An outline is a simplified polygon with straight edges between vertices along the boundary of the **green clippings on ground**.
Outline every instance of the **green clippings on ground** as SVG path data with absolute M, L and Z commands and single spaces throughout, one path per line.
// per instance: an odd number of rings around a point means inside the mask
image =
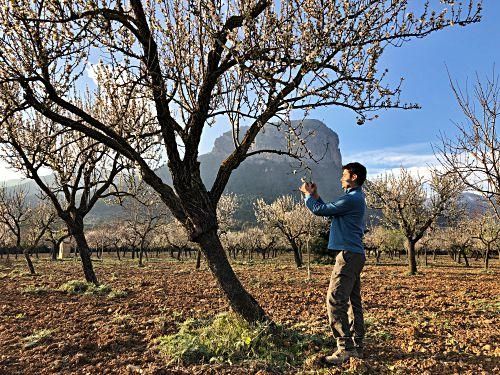
M 113 290 L 106 296 L 110 299 L 124 298 L 128 296 L 128 292 L 123 290 Z
M 42 295 L 47 293 L 51 291 L 51 289 L 45 287 L 41 287 L 29 286 L 25 288 L 22 291 L 23 294 L 38 295 Z
M 299 366 L 305 363 L 312 350 L 325 345 L 326 338 L 318 335 L 313 335 L 278 326 L 271 327 L 267 324 L 263 323 L 252 325 L 232 313 L 222 313 L 212 319 L 200 320 L 189 319 L 181 324 L 177 333 L 159 337 L 156 341 L 157 345 L 161 352 L 165 354 L 170 364 L 175 363 L 186 364 L 209 363 L 225 363 L 234 364 L 249 361 L 262 363 L 269 367 L 277 369 L 284 369 Z
M 44 329 L 35 332 L 31 335 L 24 338 L 24 343 L 23 348 L 26 349 L 32 348 L 36 346 L 38 346 L 47 340 L 52 335 L 53 331 L 53 330 L 48 329 Z
M 70 280 L 59 287 L 59 290 L 69 294 L 80 295 L 85 295 L 110 296 L 111 293 L 113 293 L 112 289 L 109 285 L 103 284 L 96 286 L 95 284 L 81 281 L 79 280 Z M 122 291 L 114 291 L 114 295 L 119 295 Z M 115 297 L 109 297 L 111 298 L 117 298 Z

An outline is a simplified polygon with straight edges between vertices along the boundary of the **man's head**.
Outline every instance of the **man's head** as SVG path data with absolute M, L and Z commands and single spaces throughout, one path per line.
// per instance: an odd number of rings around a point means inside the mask
M 341 183 L 343 189 L 354 188 L 352 187 L 362 186 L 366 179 L 367 171 L 365 167 L 361 163 L 356 162 L 346 164 L 342 168 L 342 172 Z

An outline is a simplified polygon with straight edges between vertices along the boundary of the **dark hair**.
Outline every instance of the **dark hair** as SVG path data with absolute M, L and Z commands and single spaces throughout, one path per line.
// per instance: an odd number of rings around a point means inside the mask
M 366 179 L 367 173 L 366 167 L 365 167 L 361 164 L 357 162 L 352 162 L 342 166 L 342 170 L 348 170 L 351 176 L 354 174 L 357 175 L 356 183 L 358 186 L 362 186 Z

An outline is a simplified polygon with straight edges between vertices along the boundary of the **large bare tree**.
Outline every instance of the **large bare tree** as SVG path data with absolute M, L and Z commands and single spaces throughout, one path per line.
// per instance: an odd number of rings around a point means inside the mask
M 475 84 L 470 91 L 468 87 L 462 88 L 457 84 L 451 82 L 452 89 L 458 103 L 465 116 L 465 121 L 455 123 L 459 134 L 454 138 L 449 138 L 443 135 L 437 156 L 447 173 L 457 175 L 470 190 L 479 193 L 489 201 L 491 207 L 497 216 L 497 220 L 500 220 L 500 138 L 496 130 L 496 120 L 500 115 L 500 77 L 493 72 L 492 77 L 482 81 L 477 75 Z
M 256 0 L 234 1 L 181 0 L 165 1 L 79 0 L 70 2 L 57 0 L 0 0 L 0 82 L 2 91 L 9 101 L 5 115 L 18 111 L 34 110 L 70 129 L 80 131 L 133 160 L 146 182 L 158 192 L 165 204 L 186 229 L 192 240 L 200 245 L 210 268 L 234 310 L 249 321 L 265 319 L 265 311 L 243 287 L 230 266 L 217 233 L 217 204 L 233 171 L 248 157 L 265 151 L 294 156 L 304 144 L 298 129 L 289 129 L 290 144 L 298 147 L 294 150 L 258 150 L 252 146 L 258 133 L 273 119 L 286 118 L 292 110 L 308 111 L 315 107 L 332 105 L 351 109 L 357 113 L 359 124 L 372 117 L 371 113 L 381 109 L 418 107 L 400 102 L 400 83 L 392 87 L 385 82 L 386 71 L 377 63 L 388 46 L 400 46 L 407 40 L 424 37 L 435 31 L 457 24 L 463 25 L 479 21 L 480 3 L 471 0 L 464 4 L 447 1 L 444 10 L 442 1 L 422 2 L 410 11 L 407 0 L 287 1 Z M 200 141 L 204 130 L 217 122 L 229 122 L 233 129 L 235 149 L 221 164 L 212 186 L 206 186 L 201 178 L 198 157 Z M 155 121 L 152 127 L 136 128 L 124 127 L 119 114 L 139 98 L 146 98 L 155 113 Z M 138 139 L 155 139 L 166 155 L 173 185 L 166 184 L 151 166 L 149 154 L 136 147 Z M 86 85 L 85 70 L 92 72 L 97 87 L 89 86 L 88 93 L 91 97 L 106 98 L 109 116 L 96 116 L 79 104 L 74 95 Z M 249 125 L 240 134 L 240 125 Z

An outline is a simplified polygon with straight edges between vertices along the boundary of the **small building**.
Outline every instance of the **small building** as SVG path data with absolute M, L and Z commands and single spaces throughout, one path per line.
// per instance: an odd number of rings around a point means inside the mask
M 71 239 L 66 239 L 60 243 L 59 248 L 58 257 L 56 258 L 60 259 L 69 258 L 71 255 L 72 243 Z

